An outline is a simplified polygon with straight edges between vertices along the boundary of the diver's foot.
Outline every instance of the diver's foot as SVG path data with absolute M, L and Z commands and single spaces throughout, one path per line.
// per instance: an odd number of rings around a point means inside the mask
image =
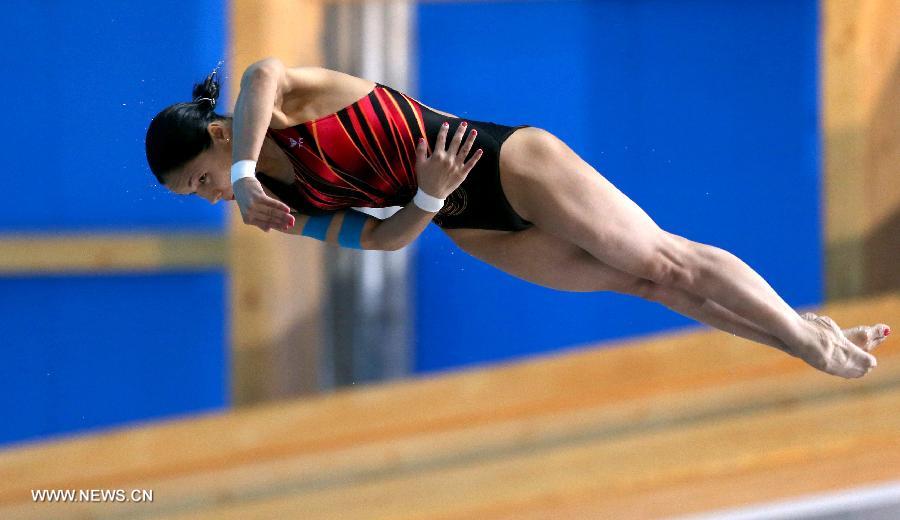
M 846 378 L 858 378 L 864 376 L 877 365 L 876 358 L 850 341 L 832 319 L 824 316 L 817 316 L 808 318 L 804 317 L 810 331 L 810 341 L 796 350 L 799 357 L 815 368 L 824 372 Z
M 879 324 L 868 326 L 863 325 L 841 330 L 844 336 L 854 344 L 867 352 L 871 352 L 881 344 L 887 337 L 891 331 L 889 326 L 880 322 Z M 801 315 L 804 319 L 809 320 L 815 319 L 820 316 L 810 312 Z M 832 319 L 824 315 L 822 318 L 833 323 Z

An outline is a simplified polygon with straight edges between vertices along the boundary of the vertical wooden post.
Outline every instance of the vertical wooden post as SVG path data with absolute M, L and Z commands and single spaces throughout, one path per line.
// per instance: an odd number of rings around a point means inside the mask
M 821 54 L 823 103 L 824 167 L 827 300 L 853 297 L 900 289 L 900 271 L 896 267 L 900 252 L 900 178 L 897 166 L 900 162 L 900 59 L 900 33 L 895 28 L 900 16 L 900 4 L 894 0 L 825 0 L 822 4 Z
M 232 379 L 232 401 L 236 406 L 317 391 L 321 328 L 320 311 L 323 281 L 323 243 L 273 231 L 266 233 L 255 227 L 244 225 L 236 206 L 232 211 L 229 228 L 230 248 Z M 230 87 L 232 108 L 238 92 L 241 74 L 252 62 L 274 55 L 290 66 L 322 65 L 321 35 L 323 28 L 323 6 L 321 1 L 269 0 L 233 0 L 231 4 Z

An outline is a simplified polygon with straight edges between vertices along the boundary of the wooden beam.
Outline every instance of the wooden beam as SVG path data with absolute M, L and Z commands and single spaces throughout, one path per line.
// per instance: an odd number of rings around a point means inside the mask
M 143 271 L 148 272 L 220 269 L 227 267 L 228 249 L 226 236 L 210 233 L 169 233 L 140 235 L 132 234 L 46 234 L 36 235 L 20 234 L 0 236 L 0 275 L 42 275 L 88 273 L 103 273 Z

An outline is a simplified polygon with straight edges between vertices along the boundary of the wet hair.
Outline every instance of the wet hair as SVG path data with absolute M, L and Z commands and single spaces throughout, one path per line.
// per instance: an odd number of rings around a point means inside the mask
M 208 124 L 214 121 L 231 119 L 230 117 L 216 114 L 214 110 L 220 91 L 217 66 L 202 82 L 193 84 L 192 101 L 174 104 L 159 112 L 152 120 L 147 130 L 145 141 L 146 155 L 149 166 L 159 183 L 165 185 L 166 179 L 171 171 L 186 164 L 212 145 L 212 140 L 207 129 Z

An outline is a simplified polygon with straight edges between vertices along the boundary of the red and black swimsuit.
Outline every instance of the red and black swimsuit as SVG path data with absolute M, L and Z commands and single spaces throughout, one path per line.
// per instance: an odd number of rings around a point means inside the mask
M 285 152 L 293 164 L 296 180 L 289 186 L 261 172 L 256 172 L 260 182 L 286 204 L 303 214 L 319 215 L 354 207 L 375 207 L 404 206 L 410 203 L 418 188 L 415 170 L 416 141 L 424 135 L 431 149 L 442 123 L 449 121 L 448 141 L 463 119 L 447 117 L 428 108 L 409 96 L 377 82 L 375 87 L 364 97 L 335 113 L 285 129 L 268 129 L 267 134 Z M 499 178 L 499 152 L 501 144 L 513 131 L 526 125 L 513 127 L 486 122 L 467 120 L 469 127 L 479 131 L 472 149 L 482 148 L 485 152 L 462 184 L 447 198 L 444 207 L 432 218 L 436 225 L 446 228 L 469 228 L 519 230 L 533 226 L 514 211 L 503 193 Z

